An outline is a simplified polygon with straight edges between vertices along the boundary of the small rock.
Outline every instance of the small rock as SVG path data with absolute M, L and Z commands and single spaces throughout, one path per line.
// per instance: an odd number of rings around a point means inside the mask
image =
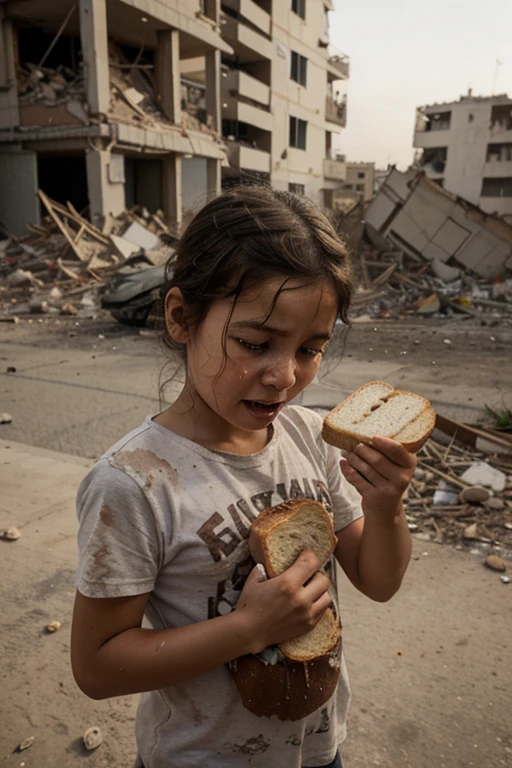
M 473 486 L 468 488 L 463 489 L 459 494 L 459 498 L 462 503 L 479 503 L 486 502 L 490 497 L 492 492 L 488 489 L 481 486 Z
M 72 304 L 68 302 L 63 305 L 60 310 L 61 315 L 74 316 L 78 315 L 78 309 Z
M 28 286 L 32 284 L 34 278 L 32 272 L 21 269 L 17 269 L 9 275 L 7 277 L 5 282 L 8 287 L 19 287 Z
M 12 417 L 10 414 L 6 413 L 1 413 L 0 416 L 0 424 L 7 424 L 12 422 Z
M 29 311 L 34 314 L 47 314 L 49 311 L 49 305 L 47 301 L 35 298 L 29 302 Z
M 470 540 L 475 540 L 479 538 L 477 528 L 477 524 L 473 523 L 466 527 L 463 533 L 463 538 Z
M 33 745 L 35 738 L 34 736 L 27 738 L 20 743 L 17 748 L 17 751 L 20 752 L 25 750 L 29 748 Z
M 484 462 L 475 462 L 463 473 L 460 479 L 470 485 L 476 485 L 490 487 L 495 491 L 504 491 L 506 480 L 506 475 L 499 470 Z
M 415 523 L 409 522 L 408 525 L 409 530 L 412 532 L 413 532 L 417 531 L 419 526 Z
M 16 373 L 17 371 L 16 367 L 14 366 L 8 366 L 6 370 L 8 374 L 9 373 Z
M 505 507 L 505 503 L 503 499 L 499 498 L 491 497 L 484 502 L 484 506 L 490 511 L 502 511 Z M 512 529 L 512 524 L 511 527 Z M 507 524 L 506 525 L 507 528 Z
M 45 630 L 49 633 L 53 633 L 57 631 L 61 628 L 61 622 L 57 621 L 54 621 L 50 622 L 46 625 Z
M 0 539 L 1 538 L 8 541 L 14 541 L 18 540 L 21 536 L 20 532 L 17 528 L 13 526 L 3 530 L 0 535 Z
M 510 577 L 506 576 L 507 575 L 502 575 L 500 578 L 503 583 L 506 584 L 510 583 L 511 580 Z
M 87 729 L 84 734 L 83 737 L 84 744 L 87 750 L 93 750 L 100 746 L 102 742 L 102 735 L 101 730 L 98 726 L 94 726 Z
M 452 345 L 450 344 L 452 343 L 450 339 L 444 339 L 444 344 L 448 345 Z
M 500 557 L 496 555 L 489 555 L 486 560 L 485 563 L 486 566 L 491 569 L 500 572 L 504 572 L 507 570 L 507 566 L 504 560 Z
M 50 291 L 49 295 L 52 300 L 61 300 L 63 295 L 61 290 L 56 286 L 54 286 Z

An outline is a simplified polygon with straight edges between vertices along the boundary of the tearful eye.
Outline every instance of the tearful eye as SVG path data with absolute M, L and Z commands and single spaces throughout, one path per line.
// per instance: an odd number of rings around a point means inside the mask
M 258 352 L 262 350 L 268 346 L 267 342 L 260 344 L 254 344 L 246 341 L 243 339 L 239 338 L 235 340 L 242 346 L 246 349 L 250 351 Z

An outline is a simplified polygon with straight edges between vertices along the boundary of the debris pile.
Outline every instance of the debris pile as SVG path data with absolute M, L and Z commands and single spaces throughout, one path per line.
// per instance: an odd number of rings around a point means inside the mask
M 181 98 L 182 112 L 180 125 L 173 124 L 163 113 L 158 97 L 154 72 L 154 63 L 142 57 L 133 62 L 129 61 L 112 39 L 109 43 L 109 64 L 110 98 L 109 114 L 100 119 L 89 114 L 84 85 L 83 64 L 79 64 L 76 71 L 60 64 L 56 69 L 27 62 L 21 63 L 17 70 L 19 101 L 21 107 L 40 105 L 56 108 L 63 104 L 64 109 L 84 124 L 97 123 L 104 119 L 114 122 L 130 123 L 153 130 L 176 131 L 186 136 L 188 129 L 210 134 L 215 139 L 220 140 L 207 117 L 205 101 L 205 84 L 182 79 L 181 86 Z M 33 119 L 27 118 L 27 126 L 33 125 Z M 63 122 L 61 113 L 56 123 Z
M 96 311 L 100 294 L 111 277 L 120 271 L 124 273 L 162 265 L 172 256 L 177 236 L 164 221 L 162 212 L 151 214 L 146 209 L 136 206 L 115 217 L 108 217 L 101 231 L 83 216 L 68 202 L 66 207 L 48 197 L 40 190 L 39 196 L 47 214 L 40 225 L 27 224 L 29 235 L 19 238 L 12 236 L 0 242 L 0 322 L 15 322 L 20 316 L 32 314 L 55 314 L 88 316 Z
M 459 548 L 491 553 L 495 556 L 512 557 L 512 433 L 501 430 L 463 425 L 438 415 L 435 432 L 418 454 L 418 464 L 405 501 L 407 518 L 410 530 L 426 540 L 455 545 Z M 497 557 L 486 564 L 495 570 L 504 570 Z
M 17 75 L 19 99 L 20 105 L 28 104 L 43 103 L 49 106 L 55 106 L 68 103 L 72 99 L 84 100 L 84 83 L 82 66 L 77 71 L 61 65 L 54 69 L 26 62 L 19 65 Z
M 412 316 L 458 319 L 462 320 L 472 318 L 492 327 L 498 325 L 512 326 L 512 279 L 496 278 L 492 281 L 474 277 L 471 273 L 436 260 L 426 263 L 418 263 L 400 250 L 377 252 L 361 240 L 354 260 L 358 286 L 352 302 L 353 314 L 360 322 L 367 319 L 390 319 L 397 320 Z

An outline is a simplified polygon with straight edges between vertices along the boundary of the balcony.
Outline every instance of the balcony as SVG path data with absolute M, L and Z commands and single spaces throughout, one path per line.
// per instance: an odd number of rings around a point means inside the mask
M 273 56 L 273 46 L 271 41 L 262 34 L 250 28 L 237 19 L 225 14 L 221 14 L 221 34 L 225 41 L 233 48 L 240 63 L 243 64 L 266 60 L 272 61 Z
M 270 37 L 271 27 L 271 19 L 270 15 L 252 0 L 222 0 L 222 5 L 227 8 L 235 12 Z
M 222 119 L 242 122 L 262 130 L 271 132 L 274 127 L 274 123 L 273 116 L 270 112 L 256 106 L 240 101 L 235 98 L 231 98 L 227 101 L 223 101 L 222 106 Z
M 331 77 L 331 79 L 340 79 L 345 80 L 349 79 L 350 73 L 350 58 L 338 49 L 331 45 L 330 44 L 328 49 L 329 53 L 329 57 L 328 60 Z
M 223 104 L 234 98 L 234 99 L 243 98 L 250 99 L 262 105 L 268 109 L 270 105 L 270 88 L 259 80 L 242 71 L 233 69 L 223 69 L 221 84 L 222 90 L 222 100 Z M 230 117 L 228 114 L 224 117 Z
M 239 171 L 244 170 L 259 173 L 270 174 L 271 162 L 270 153 L 262 150 L 247 146 L 240 142 L 233 141 L 226 142 L 228 158 L 231 171 Z
M 326 96 L 326 104 L 325 117 L 326 121 L 334 123 L 344 128 L 346 127 L 347 121 L 347 100 L 345 95 L 340 99 L 336 99 L 329 95 Z
M 323 159 L 323 175 L 325 179 L 342 182 L 346 181 L 346 161 L 326 158 Z
M 491 160 L 485 163 L 483 171 L 483 178 L 512 178 L 512 160 L 506 161 Z

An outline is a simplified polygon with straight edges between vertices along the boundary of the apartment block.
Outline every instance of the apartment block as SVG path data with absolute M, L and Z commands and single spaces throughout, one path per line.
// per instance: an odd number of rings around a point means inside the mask
M 375 184 L 375 164 L 372 162 L 354 162 L 346 161 L 346 177 L 343 184 L 334 194 L 334 207 L 346 210 L 352 206 L 357 201 L 367 202 L 371 201 L 374 196 Z
M 340 131 L 346 124 L 346 98 L 343 93 L 343 82 L 349 78 L 349 58 L 331 46 L 329 35 L 329 14 L 334 8 L 329 0 L 221 0 L 221 33 L 224 40 L 233 50 L 232 54 L 222 53 L 221 101 L 222 105 L 222 132 L 228 151 L 229 167 L 223 167 L 224 184 L 247 180 L 267 180 L 275 188 L 306 194 L 322 205 L 332 206 L 332 192 L 345 180 L 345 164 L 331 154 L 332 133 Z
M 221 186 L 221 165 L 228 163 L 221 131 L 221 54 L 231 55 L 233 50 L 220 34 L 220 0 L 15 0 L 0 4 L 0 216 L 11 233 L 22 234 L 26 221 L 38 225 L 41 214 L 37 192 L 39 187 L 58 202 L 71 202 L 79 211 L 89 207 L 90 218 L 100 223 L 108 216 L 138 203 L 153 211 L 162 209 L 169 220 L 180 224 L 184 209 L 219 193 Z M 200 89 L 180 74 L 185 61 L 199 59 L 204 63 Z
M 453 194 L 459 195 L 487 212 L 496 214 L 512 222 L 512 99 L 505 95 L 486 97 L 476 97 L 470 92 L 455 102 L 434 104 L 418 108 L 414 137 L 414 147 L 422 150 L 417 163 L 430 178 Z

